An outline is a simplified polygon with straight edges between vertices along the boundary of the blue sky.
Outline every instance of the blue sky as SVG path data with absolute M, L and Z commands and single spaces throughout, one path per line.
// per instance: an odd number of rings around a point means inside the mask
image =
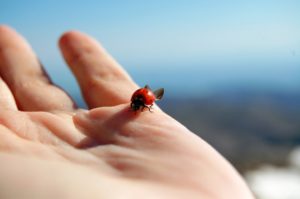
M 85 1 L 44 1 L 30 0 L 26 1 L 8 0 L 0 0 L 0 23 L 8 24 L 15 28 L 28 39 L 55 81 L 72 92 L 78 92 L 75 88 L 75 82 L 68 70 L 65 66 L 57 48 L 57 40 L 64 31 L 75 29 L 88 33 L 97 38 L 112 54 L 133 76 L 140 84 L 149 83 L 155 86 L 166 86 L 173 90 L 185 88 L 187 90 L 196 90 L 200 93 L 206 93 L 226 87 L 250 87 L 256 89 L 298 90 L 300 82 L 300 1 L 282 0 L 254 1 L 163 1 Z

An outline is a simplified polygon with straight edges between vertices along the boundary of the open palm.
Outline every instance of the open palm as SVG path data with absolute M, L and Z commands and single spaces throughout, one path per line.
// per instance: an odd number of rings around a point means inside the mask
M 90 110 L 84 110 L 78 109 L 69 96 L 59 88 L 52 84 L 29 46 L 22 37 L 8 27 L 0 26 L 0 33 L 0 152 L 0 198 L 252 198 L 244 183 L 232 167 L 216 152 L 209 145 L 189 131 L 179 123 L 161 111 L 158 107 L 154 107 L 154 113 L 146 112 L 136 114 L 129 110 L 129 102 L 130 96 L 138 87 L 127 74 L 105 51 L 95 40 L 81 33 L 73 31 L 64 34 L 61 38 L 59 44 L 65 59 L 79 83 L 82 93 Z

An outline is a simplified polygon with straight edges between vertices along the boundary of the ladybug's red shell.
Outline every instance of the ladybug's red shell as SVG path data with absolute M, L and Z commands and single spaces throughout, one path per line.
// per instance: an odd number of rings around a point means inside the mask
M 155 101 L 161 99 L 164 93 L 164 89 L 163 88 L 157 89 L 159 90 L 152 91 L 148 85 L 147 85 L 143 88 L 141 88 L 135 91 L 133 94 L 131 98 L 131 102 L 130 106 L 133 111 L 137 111 L 139 110 L 143 111 L 144 108 L 147 108 L 151 113 L 151 109 Z
M 150 89 L 146 88 L 141 88 L 137 90 L 133 93 L 131 100 L 132 101 L 134 101 L 136 99 L 142 99 L 142 101 L 143 101 L 145 105 L 152 105 L 156 99 L 155 95 L 154 94 Z

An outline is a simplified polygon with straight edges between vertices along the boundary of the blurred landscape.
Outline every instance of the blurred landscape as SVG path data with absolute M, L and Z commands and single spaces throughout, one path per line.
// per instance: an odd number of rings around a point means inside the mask
M 263 93 L 252 91 L 238 91 L 234 93 L 230 92 L 221 93 L 208 97 L 190 99 L 178 98 L 167 98 L 160 103 L 163 110 L 164 110 L 212 145 L 231 162 L 232 162 L 239 171 L 243 173 L 248 170 L 256 168 L 264 164 L 271 164 L 281 166 L 285 165 L 290 151 L 300 144 L 300 93 Z

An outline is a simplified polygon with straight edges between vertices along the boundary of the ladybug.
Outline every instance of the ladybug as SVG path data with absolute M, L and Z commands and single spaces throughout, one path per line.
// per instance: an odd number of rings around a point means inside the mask
M 151 113 L 151 107 L 152 109 L 153 103 L 157 100 L 163 99 L 162 98 L 164 93 L 164 89 L 162 88 L 152 91 L 148 85 L 147 85 L 144 87 L 139 89 L 134 92 L 131 98 L 131 102 L 130 106 L 133 111 L 137 111 L 141 109 L 142 112 L 144 108 L 147 108 Z

